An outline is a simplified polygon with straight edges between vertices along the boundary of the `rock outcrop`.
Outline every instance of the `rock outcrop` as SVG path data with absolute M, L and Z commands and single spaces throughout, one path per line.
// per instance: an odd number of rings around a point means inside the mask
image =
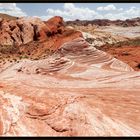
M 6 54 L 10 53 L 9 55 L 15 54 L 24 55 L 29 55 L 32 57 L 37 57 L 42 55 L 47 51 L 56 51 L 61 45 L 67 41 L 69 41 L 76 38 L 77 37 L 82 37 L 82 33 L 73 29 L 68 29 L 70 28 L 65 27 L 64 22 L 62 17 L 56 16 L 47 21 L 43 21 L 38 18 L 30 18 L 32 17 L 24 18 L 20 18 L 16 20 L 2 20 L 1 24 L 0 33 L 0 44 L 2 52 L 6 53 Z M 12 47 L 16 49 L 17 50 L 13 52 L 8 48 Z
M 90 24 L 92 25 L 103 26 L 108 26 L 113 25 L 125 27 L 138 26 L 140 26 L 140 19 L 139 17 L 137 18 L 122 20 L 115 20 L 101 19 L 89 20 L 91 21 L 85 20 L 79 20 L 71 21 L 67 21 L 66 24 L 72 26 L 76 25 L 81 26 L 86 26 Z
M 20 18 L 16 20 L 5 20 L 1 21 L 0 34 L 0 45 L 13 45 L 17 46 L 19 45 L 28 43 L 32 41 L 36 41 L 37 40 L 42 41 L 55 34 L 59 33 L 61 34 L 63 30 L 64 25 L 63 24 L 63 20 L 61 17 L 55 16 L 57 17 L 52 18 L 46 22 L 44 22 L 38 18 Z

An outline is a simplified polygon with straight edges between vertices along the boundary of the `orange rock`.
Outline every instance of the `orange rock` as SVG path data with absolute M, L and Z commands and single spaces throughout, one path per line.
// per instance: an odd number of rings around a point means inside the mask
M 60 17 L 55 17 L 45 22 L 42 21 L 38 18 L 20 18 L 16 20 L 3 21 L 1 26 L 0 33 L 1 34 L 0 39 L 0 44 L 3 45 L 18 45 L 25 44 L 29 42 L 38 40 L 42 41 L 49 37 L 54 35 L 58 33 L 61 33 L 64 27 L 63 23 L 63 19 Z

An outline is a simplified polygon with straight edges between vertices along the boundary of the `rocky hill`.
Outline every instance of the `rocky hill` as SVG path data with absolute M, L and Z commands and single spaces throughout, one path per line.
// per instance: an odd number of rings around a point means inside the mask
M 15 20 L 19 17 L 16 17 L 6 14 L 0 13 L 0 19 L 13 20 Z
M 90 24 L 92 25 L 103 26 L 110 26 L 112 25 L 125 27 L 136 26 L 140 26 L 140 17 L 137 17 L 137 18 L 122 20 L 114 20 L 102 19 L 88 20 L 79 20 L 71 21 L 67 21 L 66 24 L 72 26 L 76 25 L 81 26 L 86 26 Z
M 64 20 L 60 17 L 57 16 L 52 18 L 47 21 L 42 21 L 41 19 L 37 18 L 20 18 L 16 20 L 5 20 L 5 19 L 0 22 L 0 51 L 1 55 L 7 54 L 6 55 L 6 57 L 9 53 L 10 57 L 13 54 L 18 55 L 19 58 L 21 54 L 22 55 L 39 56 L 44 55 L 44 52 L 53 51 L 57 50 L 64 42 L 69 40 L 70 39 L 80 36 L 82 37 L 82 33 L 73 29 L 66 28 L 64 25 Z
M 18 46 L 22 44 L 26 44 L 32 41 L 37 41 L 35 40 L 41 41 L 39 40 L 44 40 L 48 37 L 53 36 L 53 35 L 58 33 L 61 34 L 62 32 L 62 28 L 63 28 L 62 24 L 62 19 L 58 17 L 54 19 L 57 21 L 55 21 L 52 19 L 46 22 L 41 21 L 39 18 L 22 18 L 15 20 L 5 20 L 1 21 L 0 32 L 1 36 L 0 37 L 0 44 L 3 45 L 13 45 Z

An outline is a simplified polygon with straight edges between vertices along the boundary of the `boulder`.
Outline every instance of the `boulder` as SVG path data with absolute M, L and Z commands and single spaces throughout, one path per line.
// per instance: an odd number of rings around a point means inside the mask
M 0 40 L 0 45 L 19 45 L 28 43 L 32 41 L 36 41 L 37 40 L 42 41 L 48 38 L 49 37 L 53 36 L 58 33 L 61 34 L 63 30 L 64 27 L 63 20 L 61 17 L 55 16 L 57 17 L 54 17 L 45 22 L 38 18 L 20 18 L 16 20 L 12 20 L 1 22 L 0 35 L 1 33 Z

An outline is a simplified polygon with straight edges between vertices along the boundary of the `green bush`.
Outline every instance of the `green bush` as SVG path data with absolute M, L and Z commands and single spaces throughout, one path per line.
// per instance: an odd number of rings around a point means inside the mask
M 26 55 L 20 55 L 19 58 L 21 59 L 25 59 L 29 57 Z

